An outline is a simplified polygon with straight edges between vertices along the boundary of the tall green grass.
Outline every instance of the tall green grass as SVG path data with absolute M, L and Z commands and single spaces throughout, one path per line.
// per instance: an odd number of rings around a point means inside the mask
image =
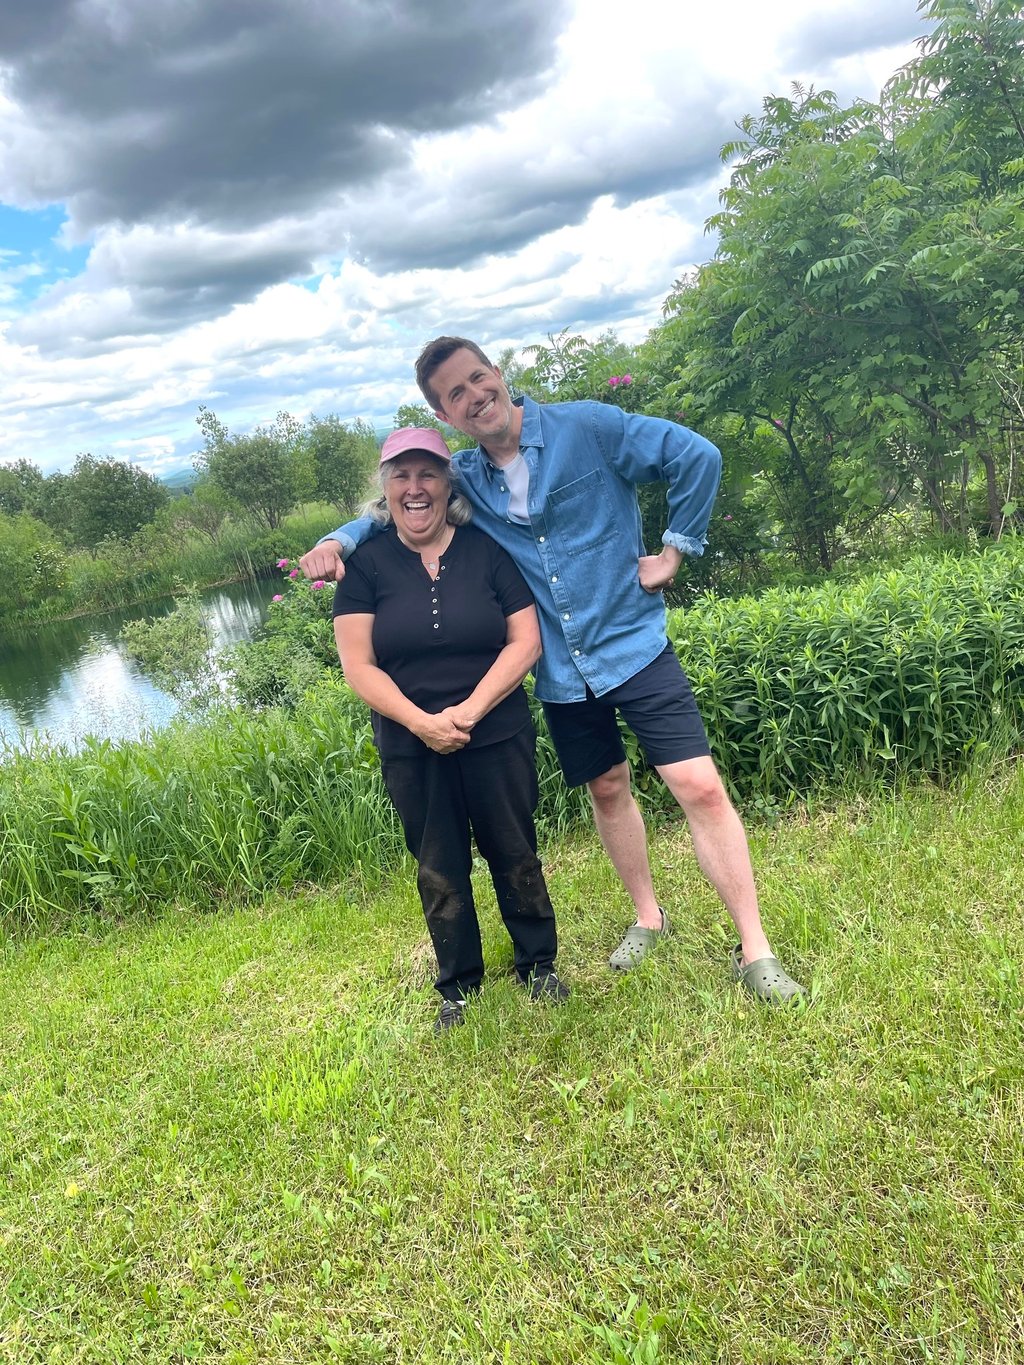
M 90 743 L 81 753 L 12 754 L 0 768 L 0 924 L 39 923 L 69 912 L 103 912 L 175 900 L 204 905 L 259 895 L 272 887 L 336 881 L 352 874 L 372 881 L 388 871 L 402 854 L 400 830 L 382 787 L 366 711 L 335 673 L 306 695 L 293 712 L 272 708 L 258 714 L 220 709 L 199 723 L 178 722 L 141 744 Z M 672 637 L 691 677 L 721 767 L 744 805 L 772 809 L 812 792 L 864 789 L 922 774 L 940 778 L 1020 745 L 1024 727 L 1024 547 L 1008 546 L 972 560 L 924 561 L 847 586 L 774 593 L 756 601 L 710 602 L 671 619 Z M 540 821 L 547 835 L 563 833 L 587 816 L 586 793 L 567 791 L 539 717 Z M 663 787 L 641 768 L 637 776 L 642 800 L 653 810 L 671 806 Z
M 64 560 L 64 582 L 36 602 L 17 611 L 0 610 L 4 631 L 20 631 L 38 622 L 64 619 L 70 616 L 114 610 L 173 594 L 183 582 L 201 587 L 229 581 L 250 581 L 269 573 L 278 558 L 299 556 L 318 538 L 337 525 L 338 511 L 323 504 L 311 504 L 290 514 L 275 532 L 256 529 L 245 521 L 228 522 L 216 544 L 199 535 L 156 534 L 147 527 L 130 541 L 105 543 L 97 552 L 69 551 Z
M 208 905 L 226 899 L 237 900 L 301 881 L 333 881 L 349 873 L 371 881 L 392 865 L 401 851 L 400 831 L 380 782 L 379 770 L 363 708 L 340 686 L 326 691 L 295 717 L 276 710 L 256 718 L 228 710 L 201 724 L 175 723 L 146 742 L 114 746 L 108 740 L 89 742 L 79 754 L 12 754 L 0 772 L 0 876 L 4 889 L 4 921 L 38 923 L 58 912 L 121 910 L 169 900 Z

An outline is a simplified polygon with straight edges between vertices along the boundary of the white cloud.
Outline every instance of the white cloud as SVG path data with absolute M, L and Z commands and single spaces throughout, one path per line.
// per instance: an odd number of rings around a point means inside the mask
M 842 97 L 873 94 L 905 57 L 918 23 L 913 0 L 821 6 L 808 0 L 695 7 L 669 0 L 640 0 L 626 11 L 607 0 L 579 0 L 558 34 L 559 11 L 544 0 L 515 0 L 528 34 L 523 42 L 482 3 L 468 10 L 480 36 L 481 60 L 467 69 L 465 34 L 431 48 L 453 95 L 445 106 L 436 79 L 402 83 L 425 55 L 419 9 L 410 3 L 391 7 L 397 28 L 359 35 L 373 59 L 354 96 L 333 89 L 342 52 L 307 22 L 315 7 L 240 3 L 230 32 L 222 12 L 195 8 L 171 14 L 152 0 L 108 0 L 102 9 L 82 7 L 70 27 L 26 24 L 0 90 L 0 138 L 11 150 L 0 172 L 0 199 L 25 204 L 55 198 L 71 206 L 74 234 L 89 233 L 88 262 L 27 301 L 21 287 L 42 269 L 29 250 L 0 258 L 0 459 L 28 455 L 47 470 L 69 466 L 77 452 L 127 453 L 152 470 L 184 462 L 199 442 L 193 419 L 199 402 L 209 404 L 235 428 L 270 419 L 279 408 L 385 419 L 414 392 L 411 363 L 422 343 L 441 330 L 471 334 L 493 349 L 532 342 L 567 326 L 592 334 L 611 326 L 636 341 L 653 325 L 673 280 L 714 248 L 702 231 L 724 173 L 717 153 L 740 117 L 795 80 L 838 88 Z M 353 135 L 360 160 L 337 156 L 324 142 L 365 126 L 369 106 L 385 131 L 380 145 Z M 97 79 L 76 72 L 54 95 L 56 77 L 70 70 L 67 33 L 95 51 Z M 267 98 L 252 78 L 271 69 L 278 62 Z M 89 28 L 81 15 L 103 13 L 110 29 Z M 154 56 L 152 35 L 163 24 L 171 37 Z M 150 139 L 155 153 L 145 165 L 135 152 Z

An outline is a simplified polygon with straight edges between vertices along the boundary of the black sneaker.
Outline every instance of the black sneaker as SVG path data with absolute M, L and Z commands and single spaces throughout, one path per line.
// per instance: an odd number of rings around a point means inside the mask
M 568 1000 L 570 995 L 569 988 L 564 984 L 553 970 L 537 973 L 526 984 L 531 1000 L 542 1001 L 552 1004 L 561 1004 Z
M 464 1024 L 466 1003 L 464 999 L 451 1000 L 445 999 L 442 1003 L 433 1028 L 436 1033 L 441 1033 Z

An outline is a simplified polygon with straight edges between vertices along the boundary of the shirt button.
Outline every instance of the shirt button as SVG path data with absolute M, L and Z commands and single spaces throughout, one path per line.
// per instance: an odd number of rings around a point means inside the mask
M 553 575 L 550 581 L 555 584 L 558 580 L 558 579 L 557 575 Z
M 563 620 L 567 621 L 570 620 L 570 614 L 568 613 L 564 613 L 563 616 Z
M 581 650 L 577 649 L 573 651 L 575 656 L 579 656 L 580 655 L 580 651 Z
M 434 610 L 433 610 L 432 614 L 436 616 L 438 614 L 436 609 Z
M 440 624 L 435 622 L 433 626 L 434 629 L 438 629 Z
M 508 490 L 506 488 L 503 484 L 500 488 L 500 492 L 504 493 Z
M 540 536 L 539 539 L 539 543 L 544 543 L 546 538 L 544 537 L 546 536 Z

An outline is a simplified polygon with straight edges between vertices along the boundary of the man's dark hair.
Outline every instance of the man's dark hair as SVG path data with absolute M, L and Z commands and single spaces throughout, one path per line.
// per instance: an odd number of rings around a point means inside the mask
M 431 384 L 432 377 L 440 367 L 459 349 L 467 349 L 472 353 L 489 369 L 493 369 L 493 365 L 485 354 L 477 344 L 465 338 L 446 336 L 441 336 L 426 345 L 416 361 L 415 374 L 418 387 L 433 412 L 444 410 Z

